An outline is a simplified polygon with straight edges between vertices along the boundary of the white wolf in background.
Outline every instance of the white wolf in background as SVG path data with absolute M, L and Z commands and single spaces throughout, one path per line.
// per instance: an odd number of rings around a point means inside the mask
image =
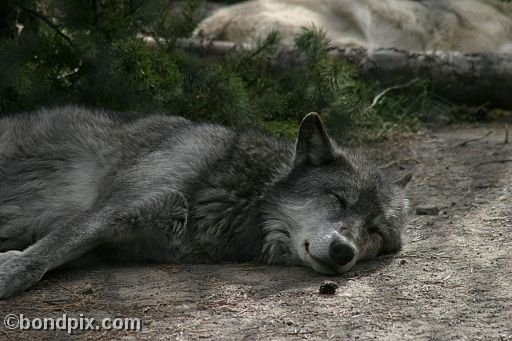
M 345 48 L 363 47 L 368 49 L 391 48 L 413 51 L 434 51 L 491 52 L 507 52 L 512 50 L 512 5 L 495 0 L 342 0 L 251 0 L 219 10 L 201 23 L 195 34 L 210 39 L 231 41 L 238 43 L 251 43 L 254 37 L 266 36 L 271 30 L 279 30 L 285 43 L 292 43 L 294 38 L 301 28 L 313 25 L 323 28 L 334 46 Z

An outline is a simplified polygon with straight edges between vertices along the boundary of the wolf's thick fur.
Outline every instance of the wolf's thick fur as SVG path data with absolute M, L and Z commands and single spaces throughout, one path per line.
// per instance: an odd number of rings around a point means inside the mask
M 303 121 L 296 144 L 254 131 L 237 131 L 213 124 L 196 124 L 181 118 L 155 115 L 140 119 L 126 120 L 117 115 L 71 107 L 20 115 L 0 120 L 0 256 L 0 298 L 5 298 L 34 284 L 49 270 L 70 262 L 98 256 L 124 260 L 144 260 L 162 262 L 204 262 L 257 260 L 273 264 L 307 265 L 322 273 L 340 273 L 348 270 L 359 260 L 401 249 L 400 235 L 407 209 L 407 201 L 400 186 L 388 182 L 369 161 L 359 154 L 337 146 L 326 134 L 317 114 L 309 114 Z
M 392 48 L 415 51 L 445 50 L 450 51 L 481 52 L 512 52 L 512 5 L 494 0 L 315 0 L 252 0 L 221 9 L 206 19 L 199 25 L 196 34 L 212 39 L 226 40 L 241 43 L 250 43 L 254 37 L 267 35 L 270 31 L 275 29 L 281 32 L 285 42 L 290 43 L 302 27 L 309 27 L 313 24 L 324 29 L 334 45 L 339 47 Z

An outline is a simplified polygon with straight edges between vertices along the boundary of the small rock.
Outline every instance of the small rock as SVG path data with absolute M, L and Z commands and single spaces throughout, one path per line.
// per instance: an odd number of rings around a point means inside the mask
M 406 265 L 407 264 L 407 260 L 403 259 L 400 259 L 399 261 L 399 265 Z
M 419 215 L 430 215 L 434 216 L 439 214 L 440 210 L 437 206 L 417 206 L 416 209 L 416 214 Z
M 81 291 L 81 293 L 86 295 L 93 294 L 94 292 L 93 288 L 91 284 L 87 284 Z
M 321 294 L 330 295 L 334 295 L 339 286 L 338 285 L 338 284 L 332 281 L 326 280 L 320 285 L 319 292 Z

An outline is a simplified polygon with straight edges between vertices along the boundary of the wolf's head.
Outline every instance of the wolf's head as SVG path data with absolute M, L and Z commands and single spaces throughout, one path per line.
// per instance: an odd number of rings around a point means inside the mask
M 321 273 L 330 274 L 342 273 L 353 267 L 358 260 L 372 258 L 380 254 L 398 251 L 401 246 L 401 230 L 404 224 L 408 209 L 408 201 L 405 197 L 403 189 L 410 178 L 409 175 L 394 184 L 384 178 L 375 165 L 361 155 L 353 151 L 339 147 L 327 134 L 318 115 L 310 112 L 303 120 L 299 130 L 293 167 L 286 177 L 279 181 L 268 194 L 263 209 L 265 238 L 263 248 L 263 257 L 270 263 L 280 263 L 297 264 L 308 266 Z

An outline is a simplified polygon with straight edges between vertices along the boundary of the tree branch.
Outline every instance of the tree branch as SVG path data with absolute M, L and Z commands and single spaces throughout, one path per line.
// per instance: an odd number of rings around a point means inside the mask
M 24 11 L 37 18 L 41 20 L 51 28 L 60 36 L 67 41 L 70 46 L 74 48 L 75 48 L 75 46 L 70 38 L 62 32 L 58 26 L 56 25 L 49 19 L 42 14 L 38 12 L 20 5 L 20 8 Z
M 415 78 L 410 81 L 404 84 L 397 85 L 387 88 L 376 96 L 375 97 L 372 102 L 368 109 L 372 109 L 373 108 L 378 104 L 379 100 L 389 92 L 393 90 L 395 90 L 403 88 L 408 87 L 419 81 L 419 78 Z

